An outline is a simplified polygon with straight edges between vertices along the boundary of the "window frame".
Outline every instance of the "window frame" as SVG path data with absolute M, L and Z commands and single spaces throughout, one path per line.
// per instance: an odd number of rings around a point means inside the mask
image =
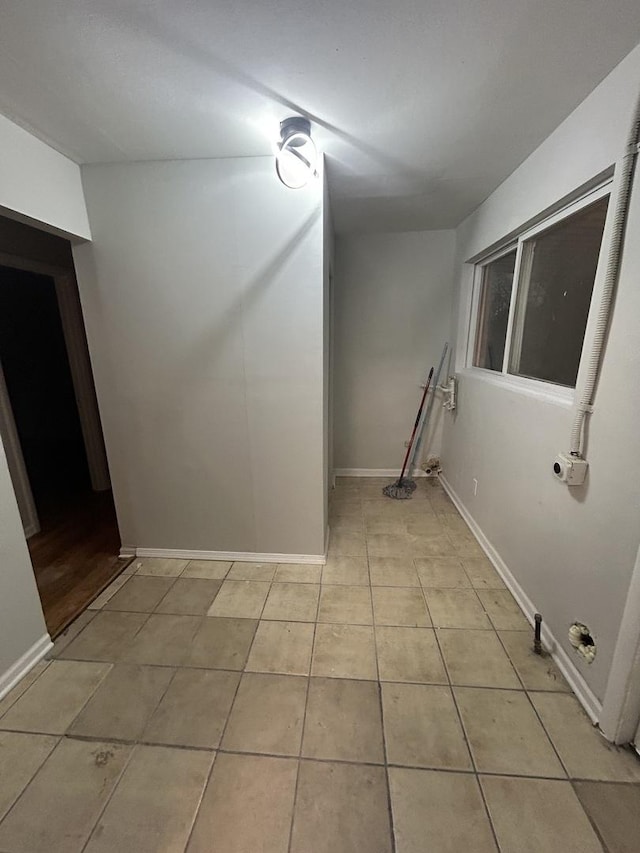
M 497 249 L 475 258 L 473 262 L 472 289 L 465 359 L 465 371 L 470 371 L 473 375 L 498 385 L 549 399 L 568 406 L 572 405 L 580 381 L 585 344 L 588 339 L 595 301 L 599 298 L 600 289 L 598 285 L 604 251 L 608 242 L 608 225 L 612 208 L 613 178 L 609 177 L 579 197 L 512 237 Z M 577 379 L 575 387 L 567 387 L 545 380 L 522 376 L 509 372 L 513 361 L 513 355 L 521 343 L 524 326 L 524 312 L 521 318 L 516 317 L 520 290 L 527 278 L 521 275 L 526 264 L 531 262 L 533 254 L 527 251 L 526 243 L 605 196 L 609 196 L 609 202 L 591 297 Z M 516 253 L 503 360 L 501 370 L 492 370 L 474 365 L 478 334 L 478 325 L 485 266 L 514 251 Z

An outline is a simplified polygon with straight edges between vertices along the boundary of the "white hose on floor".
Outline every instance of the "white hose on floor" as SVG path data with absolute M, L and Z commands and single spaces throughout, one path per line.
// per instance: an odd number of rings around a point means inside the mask
M 619 167 L 621 171 L 619 191 L 613 216 L 613 223 L 607 261 L 604 285 L 597 316 L 595 332 L 589 355 L 585 382 L 576 406 L 575 415 L 570 440 L 569 454 L 580 457 L 581 451 L 583 426 L 586 413 L 591 410 L 596 382 L 601 362 L 606 332 L 608 327 L 613 297 L 621 263 L 621 253 L 632 185 L 635 159 L 638 153 L 638 145 L 640 141 L 640 97 L 635 108 L 624 155 Z

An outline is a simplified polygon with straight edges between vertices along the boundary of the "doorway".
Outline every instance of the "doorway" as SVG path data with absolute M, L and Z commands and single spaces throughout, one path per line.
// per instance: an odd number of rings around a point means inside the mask
M 0 263 L 0 389 L 3 439 L 49 634 L 56 637 L 125 566 L 119 558 L 120 540 L 109 479 L 75 279 L 71 271 L 59 276 L 43 273 L 44 264 L 24 265 L 20 268 Z

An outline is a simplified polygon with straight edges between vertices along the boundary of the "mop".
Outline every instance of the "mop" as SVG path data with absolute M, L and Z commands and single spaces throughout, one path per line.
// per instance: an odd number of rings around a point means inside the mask
M 435 389 L 438 384 L 448 349 L 448 343 L 445 343 L 441 357 L 434 379 L 434 391 L 428 403 L 425 413 L 424 420 L 420 423 L 422 411 L 429 388 L 429 384 L 434 372 L 432 367 L 429 375 L 429 379 L 422 399 L 416 422 L 400 477 L 396 483 L 386 486 L 383 490 L 384 495 L 398 499 L 409 499 L 416 487 L 415 481 L 410 478 L 404 479 L 405 470 L 407 465 L 407 458 L 411 450 L 411 446 L 417 433 L 417 438 L 408 471 L 413 472 L 418 459 L 425 427 L 429 420 L 435 397 Z
M 408 445 L 399 479 L 395 482 L 384 487 L 382 491 L 385 496 L 396 499 L 402 500 L 409 499 L 416 486 L 415 482 L 410 479 L 405 480 L 404 477 L 413 444 L 421 418 L 423 409 L 434 371 L 434 367 L 431 367 L 415 421 L 410 440 Z
M 426 427 L 429 422 L 435 398 L 435 392 L 438 388 L 440 377 L 448 350 L 448 342 L 445 342 L 438 366 L 433 378 L 433 393 L 428 401 L 422 423 L 419 427 L 414 452 L 409 467 L 410 472 L 414 471 L 419 464 L 420 453 Z

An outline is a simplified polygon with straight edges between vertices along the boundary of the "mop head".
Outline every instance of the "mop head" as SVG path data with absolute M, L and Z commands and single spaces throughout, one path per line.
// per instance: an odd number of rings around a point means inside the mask
M 412 480 L 408 479 L 399 479 L 399 480 L 384 487 L 382 491 L 385 496 L 395 499 L 402 500 L 410 499 L 416 487 L 416 483 Z

